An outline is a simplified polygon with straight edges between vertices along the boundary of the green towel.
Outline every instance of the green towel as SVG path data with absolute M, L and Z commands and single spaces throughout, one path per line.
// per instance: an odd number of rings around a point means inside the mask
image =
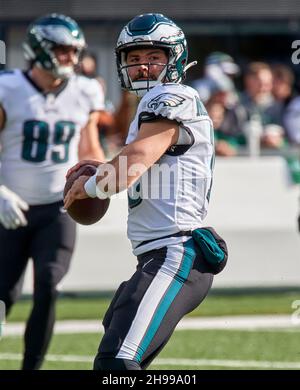
M 219 264 L 223 262 L 225 258 L 225 253 L 219 245 L 211 231 L 207 229 L 203 228 L 199 228 L 192 231 L 192 236 L 195 241 L 200 248 L 206 260 L 213 265 Z

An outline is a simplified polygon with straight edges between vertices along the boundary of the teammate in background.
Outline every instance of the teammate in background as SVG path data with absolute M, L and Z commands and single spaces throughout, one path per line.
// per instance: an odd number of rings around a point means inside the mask
M 207 210 L 212 183 L 212 173 L 214 157 L 213 130 L 211 121 L 195 90 L 182 84 L 186 71 L 191 65 L 187 65 L 187 45 L 183 31 L 169 19 L 160 14 L 144 14 L 136 17 L 125 26 L 119 37 L 116 49 L 118 69 L 122 87 L 136 94 L 141 98 L 136 115 L 129 129 L 127 144 L 118 156 L 107 164 L 100 164 L 98 174 L 90 178 L 82 176 L 76 180 L 65 198 L 65 209 L 76 199 L 98 196 L 104 198 L 128 188 L 129 209 L 128 235 L 138 260 L 137 270 L 129 280 L 121 284 L 112 301 L 103 321 L 105 331 L 94 364 L 95 370 L 144 370 L 158 354 L 167 342 L 181 318 L 200 304 L 206 296 L 212 284 L 213 274 L 222 271 L 227 259 L 225 242 L 210 228 L 201 229 Z M 156 181 L 158 168 L 163 171 L 168 166 L 175 174 L 163 179 L 161 185 Z M 221 255 L 219 261 L 209 255 L 205 257 L 199 248 L 203 245 L 203 250 L 208 247 Z M 158 186 L 159 192 L 154 197 L 151 191 L 156 189 L 154 183 Z M 165 187 L 169 190 L 169 196 L 161 194 Z M 69 171 L 68 175 L 82 165 L 78 164 Z
M 38 19 L 30 25 L 24 47 L 26 57 L 30 62 L 30 68 L 24 72 L 18 69 L 0 73 L 0 132 L 1 154 L 0 189 L 0 300 L 5 301 L 7 314 L 16 300 L 21 289 L 22 279 L 29 258 L 33 258 L 34 276 L 33 307 L 26 326 L 23 369 L 38 369 L 41 365 L 52 335 L 55 318 L 56 287 L 68 271 L 75 241 L 75 223 L 63 210 L 63 192 L 66 170 L 80 159 L 93 158 L 103 160 L 103 153 L 98 141 L 97 126 L 100 111 L 104 106 L 103 95 L 96 81 L 73 75 L 74 66 L 78 63 L 79 55 L 85 44 L 83 33 L 75 21 L 63 15 L 52 14 Z
M 80 63 L 78 67 L 78 73 L 91 79 L 96 79 L 100 84 L 105 94 L 106 92 L 106 84 L 104 79 L 98 75 L 98 68 L 97 70 L 98 65 L 97 56 L 93 53 L 89 51 L 85 50 L 84 49 L 83 53 L 80 58 Z
M 106 156 L 114 157 L 120 150 L 120 148 L 124 146 L 128 131 L 129 125 L 132 120 L 136 110 L 137 104 L 137 97 L 127 91 L 123 90 L 121 94 L 119 105 L 115 108 L 110 100 L 106 100 L 105 103 L 106 110 L 102 112 L 102 114 L 98 126 L 101 143 L 105 151 Z M 98 65 L 97 56 L 93 53 L 88 51 L 84 51 L 80 61 L 79 73 L 91 78 L 97 78 L 106 93 L 106 84 L 104 79 L 97 75 L 97 63 Z

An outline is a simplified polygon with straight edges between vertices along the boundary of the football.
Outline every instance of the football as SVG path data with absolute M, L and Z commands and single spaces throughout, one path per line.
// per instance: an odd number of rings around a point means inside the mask
M 99 221 L 105 214 L 109 206 L 110 200 L 109 198 L 105 199 L 101 199 L 97 198 L 88 198 L 74 201 L 67 210 L 68 213 L 73 220 L 80 224 L 85 225 L 90 225 L 95 223 Z M 91 176 L 95 174 L 97 170 L 95 166 L 87 164 L 81 167 L 70 175 L 67 180 L 64 189 L 64 197 L 71 187 L 73 183 L 78 177 L 83 176 Z

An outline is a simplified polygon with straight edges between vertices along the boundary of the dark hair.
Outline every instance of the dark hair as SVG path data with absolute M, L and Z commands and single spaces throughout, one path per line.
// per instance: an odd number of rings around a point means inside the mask
M 290 67 L 287 66 L 283 64 L 275 64 L 272 68 L 272 70 L 274 77 L 283 81 L 290 85 L 293 85 L 295 81 L 295 77 Z
M 95 62 L 96 68 L 98 63 L 98 58 L 96 54 L 92 52 L 87 50 L 83 50 L 81 56 L 81 61 L 85 58 L 90 58 Z
M 271 68 L 267 63 L 261 62 L 251 62 L 247 67 L 246 69 L 245 76 L 255 76 L 262 70 L 269 70 L 271 73 Z
M 81 53 L 77 72 L 89 78 L 96 78 L 97 76 L 98 59 L 96 55 L 92 52 L 85 50 Z M 84 59 L 87 59 L 85 58 L 91 59 L 94 63 L 94 69 L 92 72 L 86 73 L 83 68 L 82 64 Z

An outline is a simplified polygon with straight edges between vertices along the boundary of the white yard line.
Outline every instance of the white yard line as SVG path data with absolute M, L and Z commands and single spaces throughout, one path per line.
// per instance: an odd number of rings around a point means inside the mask
M 300 331 L 300 324 L 293 321 L 291 315 L 258 315 L 256 316 L 244 316 L 208 317 L 184 318 L 178 325 L 176 330 L 211 330 L 215 329 L 230 330 L 246 330 L 250 331 L 261 330 L 269 330 Z M 55 327 L 55 334 L 81 333 L 96 333 L 103 332 L 103 328 L 100 320 L 70 320 L 65 321 L 57 321 Z M 2 325 L 2 333 L 3 337 L 8 336 L 13 336 L 22 335 L 24 331 L 24 323 L 8 323 Z
M 94 357 L 90 356 L 70 355 L 53 355 L 51 354 L 46 356 L 46 360 L 49 361 L 56 362 L 54 361 L 67 362 L 81 362 L 92 363 L 94 359 Z M 9 361 L 7 360 L 16 361 L 22 360 L 23 357 L 22 354 L 14 353 L 0 353 L 0 360 L 4 360 Z
M 198 367 L 211 366 L 222 367 L 245 368 L 260 368 L 289 369 L 300 369 L 300 362 L 294 362 L 262 361 L 256 360 L 258 361 L 228 360 L 202 359 L 180 359 L 167 358 L 163 359 L 156 359 L 153 363 L 154 366 L 159 365 L 165 365 L 188 366 Z
M 298 329 L 300 332 L 300 321 L 296 324 L 291 315 L 244 315 L 242 316 L 230 316 L 208 317 L 185 318 L 177 325 L 177 330 L 192 329 L 220 329 L 247 330 L 270 329 L 276 329 L 285 328 Z
M 300 369 L 300 362 L 291 362 L 269 361 L 263 361 L 255 360 L 251 361 L 243 360 L 226 360 L 204 359 L 186 359 L 164 358 L 158 358 L 153 362 L 153 366 L 169 365 L 170 366 L 191 366 L 196 368 L 199 367 L 222 367 L 243 368 L 284 369 Z M 47 355 L 45 360 L 52 362 L 87 363 L 93 364 L 94 356 L 72 355 Z M 9 361 L 18 361 L 22 359 L 22 355 L 13 353 L 0 353 L 0 360 Z

